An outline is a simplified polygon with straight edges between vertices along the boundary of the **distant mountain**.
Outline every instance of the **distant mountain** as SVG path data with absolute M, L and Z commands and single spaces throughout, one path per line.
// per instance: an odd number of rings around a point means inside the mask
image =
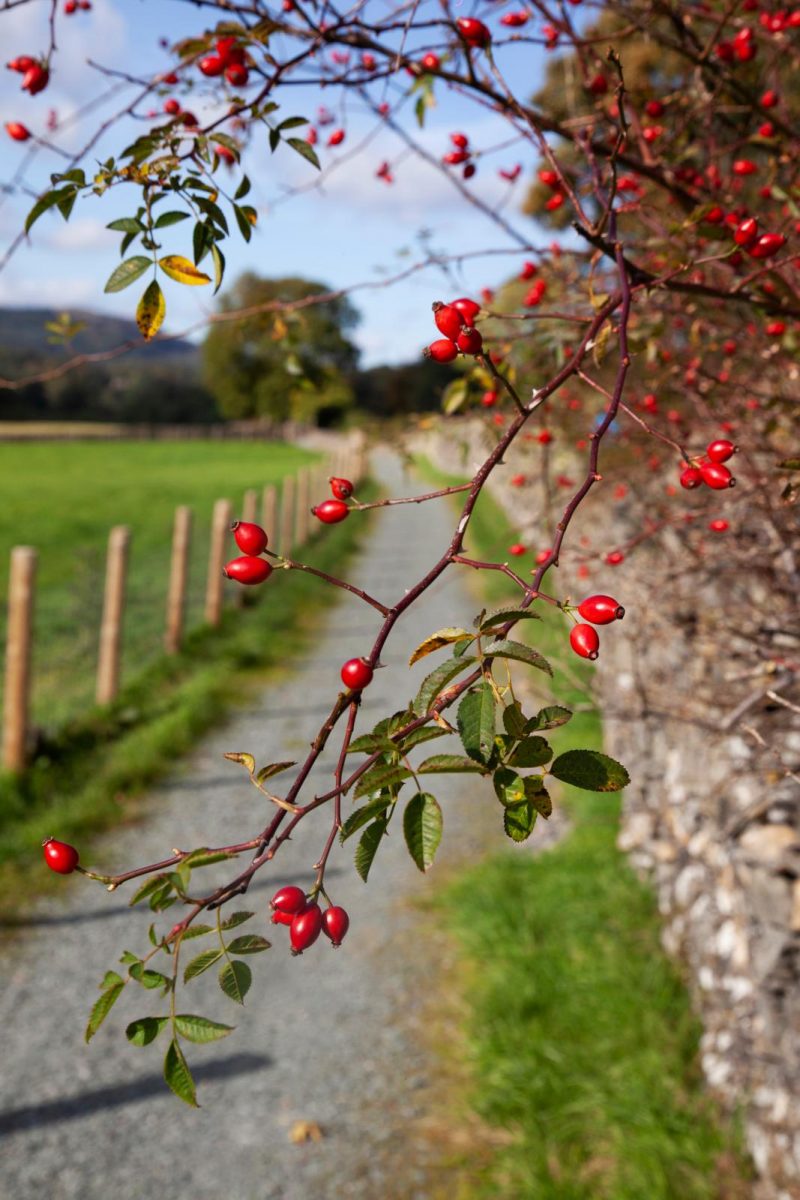
M 199 362 L 199 348 L 186 340 L 180 339 L 161 341 L 157 339 L 146 345 L 142 340 L 134 321 L 80 309 L 68 309 L 69 317 L 73 323 L 84 322 L 85 326 L 67 345 L 49 343 L 50 334 L 45 325 L 59 319 L 62 310 L 47 308 L 28 308 L 0 307 L 0 351 L 12 351 L 22 356 L 65 357 L 65 348 L 69 355 L 104 351 L 129 340 L 142 341 L 141 347 L 131 351 L 127 357 L 159 361 L 179 359 L 187 366 L 195 367 Z

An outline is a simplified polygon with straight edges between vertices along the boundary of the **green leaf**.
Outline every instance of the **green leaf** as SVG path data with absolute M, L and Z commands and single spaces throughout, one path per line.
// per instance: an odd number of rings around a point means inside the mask
M 419 870 L 425 872 L 433 865 L 435 854 L 441 841 L 443 822 L 441 809 L 435 797 L 427 793 L 417 793 L 409 801 L 404 811 L 403 822 L 404 835 L 409 852 Z
M 530 803 L 534 806 L 540 815 L 546 819 L 551 816 L 553 808 L 551 799 L 547 790 L 542 787 L 540 778 L 538 777 L 528 777 L 525 781 L 526 789 L 526 794 Z
M 169 1017 L 163 1016 L 161 1017 L 146 1017 L 135 1020 L 128 1025 L 125 1032 L 129 1041 L 138 1046 L 146 1046 L 152 1042 L 169 1022 Z
M 176 1096 L 192 1107 L 198 1107 L 194 1082 L 190 1071 L 177 1040 L 173 1039 L 170 1044 L 165 1057 L 164 1066 L 164 1077 L 167 1084 Z
M 172 980 L 167 976 L 160 972 L 149 969 L 145 969 L 143 963 L 134 963 L 129 969 L 129 975 L 146 989 L 151 990 L 162 987 L 166 990 L 170 989 L 172 985 Z
M 161 214 L 154 223 L 154 228 L 159 229 L 171 226 L 190 218 L 190 214 L 183 211 L 173 210 Z
M 133 906 L 142 900 L 162 889 L 166 882 L 168 882 L 166 874 L 161 873 L 147 880 L 134 892 L 129 901 L 129 906 Z
M 442 754 L 432 756 L 423 761 L 417 769 L 417 774 L 432 773 L 453 773 L 476 772 L 481 773 L 483 769 L 480 763 L 468 757 L 452 754 Z
M 369 825 L 363 834 L 356 849 L 354 860 L 356 870 L 366 884 L 370 869 L 379 845 L 387 829 L 387 819 L 379 818 Z
M 427 713 L 432 703 L 447 683 L 477 661 L 475 656 L 466 656 L 448 659 L 427 676 L 421 685 L 413 706 L 416 713 L 420 715 Z
M 540 730 L 548 730 L 559 727 L 567 723 L 573 715 L 571 711 L 561 706 L 549 706 L 540 710 L 537 715 L 526 723 L 524 732 L 529 733 Z
M 181 867 L 191 870 L 210 865 L 236 857 L 236 854 L 221 850 L 210 850 L 202 847 L 194 850 L 183 860 Z
M 234 204 L 234 213 L 240 233 L 245 241 L 249 243 L 252 235 L 252 228 L 243 210 L 238 205 Z
M 226 261 L 222 252 L 215 242 L 210 248 L 212 262 L 214 269 L 214 281 L 215 285 L 213 294 L 217 293 L 223 280 L 224 276 Z
M 287 761 L 271 764 L 260 769 L 257 774 L 256 781 L 260 784 L 273 776 L 286 770 L 297 764 L 293 761 Z
M 541 619 L 537 614 L 527 609 L 504 607 L 483 615 L 474 622 L 482 634 L 498 629 L 511 621 L 530 619 Z
M 504 830 L 511 839 L 518 843 L 526 840 L 532 832 L 538 815 L 534 806 L 530 801 L 521 804 L 506 808 L 504 814 Z
M 243 752 L 227 752 L 222 756 L 227 760 L 240 764 L 253 776 L 256 766 L 256 760 L 252 754 Z
M 525 780 L 516 772 L 506 767 L 500 767 L 494 774 L 493 781 L 496 794 L 501 803 L 507 807 L 519 804 L 526 800 Z
M 262 936 L 254 934 L 246 934 L 238 937 L 228 944 L 227 949 L 229 953 L 238 954 L 252 954 L 261 952 L 267 950 L 271 947 L 271 943 Z
M 215 931 L 215 927 L 210 925 L 200 924 L 193 924 L 187 928 L 182 937 L 183 941 L 203 936 Z
M 428 741 L 448 736 L 448 731 L 439 727 L 430 725 L 417 728 L 395 745 L 402 753 L 406 753 L 411 749 L 420 744 Z
M 78 189 L 66 188 L 58 193 L 56 203 L 60 213 L 65 221 L 68 220 L 74 207 L 78 194 Z
M 270 128 L 268 136 L 269 144 L 271 152 L 274 153 L 281 141 L 281 136 L 279 130 L 276 128 Z
M 239 960 L 233 960 L 222 967 L 219 974 L 219 983 L 222 990 L 230 999 L 243 1006 L 245 996 L 250 988 L 252 981 L 252 973 L 248 964 Z
M 278 128 L 282 131 L 287 129 L 296 128 L 308 124 L 308 118 L 300 116 L 286 118 L 280 122 Z
M 458 730 L 466 753 L 473 759 L 482 764 L 488 763 L 493 753 L 496 721 L 496 697 L 490 684 L 484 682 L 465 696 L 459 705 L 457 717 Z
M 31 209 L 27 216 L 25 223 L 25 233 L 29 232 L 33 225 L 44 212 L 57 204 L 64 189 L 47 192 L 38 199 Z
M 234 195 L 234 199 L 237 200 L 244 198 L 249 192 L 251 188 L 251 184 L 248 177 L 244 176 Z
M 89 1017 L 84 1036 L 87 1043 L 91 1040 L 118 998 L 124 987 L 124 981 L 114 984 L 103 992 L 93 1006 Z
M 398 746 L 390 740 L 385 734 L 378 734 L 374 732 L 362 735 L 350 743 L 347 753 L 362 753 L 371 754 L 378 750 L 395 754 Z
M 778 468 L 792 471 L 796 471 L 800 470 L 800 458 L 789 458 L 778 463 Z
M 198 265 L 206 255 L 214 242 L 213 233 L 208 222 L 196 222 L 193 229 L 192 241 L 193 245 L 193 255 L 195 264 Z
M 202 197 L 196 197 L 195 202 L 196 206 L 202 211 L 227 235 L 229 232 L 227 221 L 222 211 L 216 203 L 209 199 Z
M 394 803 L 394 798 L 388 792 L 379 796 L 351 814 L 343 823 L 340 833 L 340 839 L 342 843 L 370 821 L 384 812 L 389 805 Z
M 467 398 L 469 390 L 468 382 L 465 378 L 461 378 L 449 383 L 442 394 L 442 406 L 443 412 L 447 415 L 451 415 L 460 409 L 463 405 Z
M 101 990 L 105 990 L 118 984 L 124 983 L 124 981 L 118 973 L 114 971 L 107 971 L 100 985 Z
M 514 738 L 519 738 L 523 737 L 526 730 L 526 721 L 520 703 L 516 701 L 503 709 L 502 717 L 504 728 L 509 735 Z
M 521 643 L 508 640 L 501 640 L 492 642 L 486 646 L 484 652 L 487 657 L 495 657 L 509 659 L 522 662 L 542 670 L 552 676 L 552 668 L 547 660 L 535 650 Z
M 175 1026 L 180 1035 L 192 1042 L 202 1044 L 219 1040 L 229 1035 L 235 1028 L 194 1014 L 175 1014 Z
M 184 971 L 184 983 L 188 983 L 193 978 L 201 974 L 217 962 L 222 956 L 222 950 L 217 948 L 207 950 L 196 957 L 187 965 Z
M 387 788 L 392 788 L 408 779 L 412 775 L 409 769 L 396 763 L 385 764 L 381 763 L 373 767 L 362 776 L 357 782 L 354 794 L 354 799 Z
M 517 767 L 533 767 L 542 766 L 552 758 L 552 750 L 545 738 L 534 736 L 525 739 L 516 746 L 508 760 L 509 765 Z
M 624 766 L 612 758 L 594 750 L 570 750 L 558 756 L 551 765 L 549 773 L 564 782 L 583 789 L 598 792 L 612 792 L 622 790 L 631 780 Z
M 319 160 L 315 150 L 305 139 L 288 138 L 287 142 L 289 146 L 319 170 L 320 166 Z
M 108 224 L 105 228 L 109 230 L 135 234 L 144 231 L 145 227 L 141 221 L 136 218 L 120 218 Z
M 253 917 L 256 913 L 242 910 L 233 913 L 223 921 L 221 922 L 220 927 L 224 932 L 237 927 Z
M 140 278 L 153 264 L 151 259 L 143 256 L 134 256 L 124 261 L 115 268 L 104 287 L 104 293 L 114 293 L 122 290 Z
M 446 645 L 466 639 L 472 640 L 472 636 L 466 629 L 455 627 L 445 627 L 430 635 L 415 649 L 409 660 L 409 667 L 422 658 Z

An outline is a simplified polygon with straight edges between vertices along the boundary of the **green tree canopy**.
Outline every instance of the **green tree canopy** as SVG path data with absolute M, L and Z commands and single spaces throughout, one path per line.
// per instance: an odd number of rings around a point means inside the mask
M 233 321 L 222 321 L 212 325 L 203 351 L 205 383 L 215 396 L 220 413 L 227 418 L 266 416 L 276 420 L 292 419 L 330 423 L 331 418 L 354 402 L 352 381 L 359 353 L 347 336 L 360 317 L 347 298 L 337 297 L 303 307 L 284 307 L 331 290 L 324 284 L 300 278 L 264 279 L 246 272 L 220 301 L 221 312 L 235 312 L 279 302 L 276 306 Z

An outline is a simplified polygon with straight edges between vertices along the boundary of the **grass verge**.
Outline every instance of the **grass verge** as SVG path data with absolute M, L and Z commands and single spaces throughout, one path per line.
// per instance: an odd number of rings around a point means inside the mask
M 660 948 L 658 914 L 652 890 L 638 880 L 615 845 L 621 803 L 617 797 L 564 788 L 557 801 L 569 811 L 571 831 L 556 847 L 539 856 L 504 853 L 492 856 L 448 882 L 439 900 L 446 925 L 456 935 L 460 961 L 456 974 L 469 1078 L 467 1085 L 473 1110 L 488 1126 L 508 1133 L 479 1167 L 467 1161 L 458 1200 L 696 1200 L 743 1199 L 751 1194 L 750 1173 L 736 1130 L 723 1118 L 705 1092 L 698 1064 L 699 1027 L 678 970 Z M 471 555 L 502 561 L 514 534 L 506 516 L 490 496 L 481 497 L 468 537 Z M 602 749 L 602 727 L 597 710 L 580 711 L 553 738 L 556 753 L 575 747 Z M 525 631 L 555 664 L 564 650 L 566 625 L 559 613 L 547 613 Z M 592 668 L 570 662 L 569 680 L 556 669 L 557 701 L 588 708 L 588 693 L 580 687 Z M 484 596 L 490 603 L 510 598 L 501 576 L 486 572 Z M 425 469 L 425 475 L 441 485 L 459 481 Z
M 167 771 L 201 734 L 264 680 L 267 671 L 273 679 L 300 652 L 318 626 L 320 588 L 330 597 L 330 586 L 305 572 L 275 572 L 263 589 L 259 601 L 240 610 L 227 610 L 219 630 L 201 630 L 190 636 L 181 654 L 155 663 L 124 688 L 114 705 L 65 726 L 46 745 L 25 775 L 0 777 L 0 906 L 14 908 L 17 896 L 31 897 L 31 864 L 39 865 L 41 840 L 51 835 L 86 846 L 90 836 L 137 812 L 136 795 Z M 303 561 L 338 575 L 367 529 L 364 517 L 332 527 L 317 536 L 303 552 Z M 37 887 L 47 887 L 49 873 L 36 870 Z M 368 499 L 369 487 L 360 489 Z

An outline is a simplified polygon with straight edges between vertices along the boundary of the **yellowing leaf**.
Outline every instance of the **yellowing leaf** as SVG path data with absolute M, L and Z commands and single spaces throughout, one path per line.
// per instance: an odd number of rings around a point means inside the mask
M 170 278 L 182 284 L 195 286 L 210 283 L 210 277 L 198 269 L 191 261 L 180 255 L 169 255 L 159 260 L 159 266 Z
M 158 282 L 154 280 L 148 285 L 139 302 L 136 312 L 136 323 L 144 339 L 148 341 L 158 332 L 164 320 L 166 309 L 165 299 Z

